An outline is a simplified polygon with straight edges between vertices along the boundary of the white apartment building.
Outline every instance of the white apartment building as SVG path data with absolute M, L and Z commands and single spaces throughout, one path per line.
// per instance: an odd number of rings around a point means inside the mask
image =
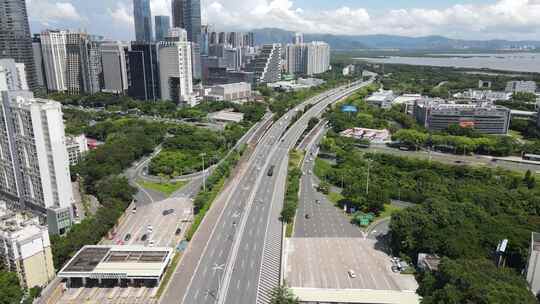
M 73 196 L 70 176 L 68 155 L 65 143 L 63 117 L 60 103 L 50 100 L 33 98 L 32 92 L 23 90 L 28 87 L 23 82 L 24 68 L 9 60 L 0 60 L 0 91 L 1 95 L 0 112 L 0 199 L 4 200 L 13 207 L 32 211 L 43 218 L 47 218 L 49 230 L 52 234 L 63 234 L 72 225 L 72 208 Z
M 288 44 L 286 50 L 286 69 L 289 74 L 293 74 L 314 75 L 324 73 L 330 69 L 330 47 L 326 42 L 315 41 L 314 42 L 297 44 Z
M 44 286 L 53 278 L 55 273 L 51 248 L 47 227 L 40 225 L 39 220 L 37 217 L 8 209 L 6 202 L 0 201 L 0 261 L 8 271 L 17 273 L 20 282 L 23 287 L 30 288 L 37 286 Z
M 126 92 L 128 89 L 127 64 L 126 59 L 126 53 L 129 49 L 129 46 L 120 42 L 112 42 L 110 43 L 104 43 L 100 45 L 101 55 L 101 61 L 103 69 L 103 91 L 105 92 L 118 94 Z
M 537 85 L 535 81 L 511 81 L 507 83 L 506 92 L 513 93 L 535 93 L 537 89 Z
M 49 91 L 55 91 L 62 92 L 67 90 L 66 83 L 66 39 L 67 31 L 43 31 L 41 34 L 41 46 L 46 83 L 46 86 Z
M 76 136 L 66 136 L 66 146 L 70 165 L 76 165 L 89 150 L 88 145 L 87 137 L 83 134 Z
M 159 66 L 161 86 L 161 98 L 164 100 L 170 100 L 180 104 L 192 107 L 196 105 L 193 96 L 193 86 L 192 82 L 193 74 L 192 69 L 191 44 L 187 40 L 187 34 L 184 29 L 176 28 L 172 28 L 169 32 L 169 36 L 165 42 L 161 42 L 159 48 Z

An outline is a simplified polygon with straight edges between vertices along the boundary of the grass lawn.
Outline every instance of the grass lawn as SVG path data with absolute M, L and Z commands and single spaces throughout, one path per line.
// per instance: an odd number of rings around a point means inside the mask
M 152 190 L 162 193 L 166 195 L 170 195 L 178 190 L 184 186 L 189 182 L 185 181 L 181 181 L 170 183 L 157 183 L 140 180 L 136 182 L 143 187 Z
M 330 192 L 327 196 L 330 201 L 335 205 L 337 205 L 338 202 L 344 198 L 344 196 L 340 193 L 334 192 Z
M 304 157 L 304 153 L 301 151 L 294 150 L 290 152 L 289 159 L 289 167 L 300 167 Z
M 403 208 L 394 205 L 388 204 L 385 205 L 385 210 L 377 217 L 374 219 L 376 220 L 385 218 L 390 217 L 396 212 L 402 210 Z

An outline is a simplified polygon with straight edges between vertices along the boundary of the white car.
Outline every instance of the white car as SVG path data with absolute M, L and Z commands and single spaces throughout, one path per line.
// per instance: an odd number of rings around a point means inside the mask
M 155 245 L 155 244 L 154 240 L 150 240 L 149 243 L 149 247 L 154 247 Z
M 150 225 L 147 226 L 147 231 L 151 233 L 153 232 L 153 227 Z
M 352 278 L 356 278 L 357 276 L 355 272 L 351 269 L 349 270 L 348 271 L 348 275 Z

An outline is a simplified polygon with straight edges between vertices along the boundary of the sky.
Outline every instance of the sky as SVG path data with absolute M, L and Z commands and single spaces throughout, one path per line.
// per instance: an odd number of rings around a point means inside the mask
M 440 35 L 457 39 L 475 39 L 540 40 L 540 0 L 335 0 L 202 0 L 203 22 L 210 24 L 216 31 L 243 30 L 267 27 L 273 27 L 308 33 L 322 33 L 352 35 L 379 34 L 414 36 Z M 31 31 L 36 32 L 46 29 L 61 29 L 84 30 L 90 33 L 104 36 L 109 39 L 130 40 L 134 38 L 132 0 L 27 0 Z M 170 0 L 151 0 L 152 15 L 170 15 Z

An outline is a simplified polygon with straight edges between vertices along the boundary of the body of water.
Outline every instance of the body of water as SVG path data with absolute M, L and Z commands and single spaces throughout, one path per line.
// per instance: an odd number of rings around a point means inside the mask
M 519 72 L 525 72 L 540 73 L 540 53 L 508 53 L 504 54 L 443 54 L 431 55 L 434 57 L 409 57 L 395 56 L 379 58 L 357 58 L 355 59 L 363 60 L 374 63 L 399 64 L 426 66 L 454 67 L 459 68 L 484 69 Z

